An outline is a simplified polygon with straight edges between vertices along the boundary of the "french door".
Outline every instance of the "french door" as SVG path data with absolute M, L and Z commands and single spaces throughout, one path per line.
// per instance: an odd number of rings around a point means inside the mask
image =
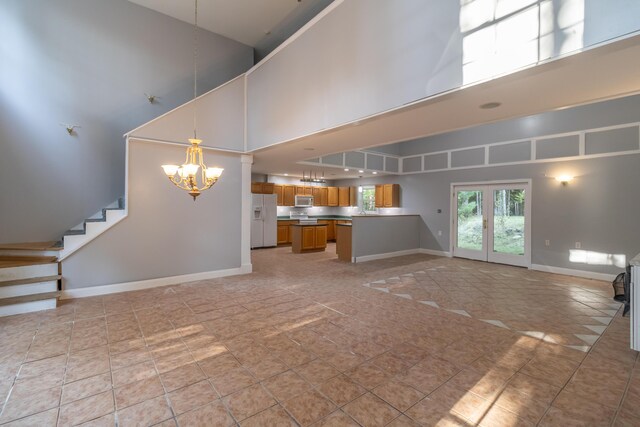
M 464 185 L 454 185 L 452 206 L 453 218 L 453 256 L 519 266 L 530 266 L 530 186 L 528 182 L 519 183 Z

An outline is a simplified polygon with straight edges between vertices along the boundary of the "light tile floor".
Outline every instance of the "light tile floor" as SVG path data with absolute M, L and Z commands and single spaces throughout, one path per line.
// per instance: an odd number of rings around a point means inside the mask
M 326 253 L 295 255 L 286 248 L 253 251 L 254 274 L 65 302 L 56 310 L 0 319 L 0 424 L 18 426 L 76 425 L 243 426 L 432 426 L 530 426 L 640 426 L 640 365 L 637 352 L 629 350 L 629 321 L 621 317 L 607 283 L 464 260 L 416 255 L 352 265 L 336 261 L 333 244 Z

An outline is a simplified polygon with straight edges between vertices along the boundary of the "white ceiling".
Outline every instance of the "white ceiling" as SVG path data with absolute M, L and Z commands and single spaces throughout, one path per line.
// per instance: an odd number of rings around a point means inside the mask
M 640 93 L 640 36 L 635 36 L 581 53 L 528 69 L 484 83 L 454 91 L 390 112 L 254 152 L 253 171 L 257 173 L 282 174 L 300 174 L 302 169 L 309 171 L 310 167 L 297 164 L 299 161 L 328 154 L 360 149 L 413 139 L 496 121 L 526 116 L 557 109 Z M 356 177 L 361 174 L 356 172 L 325 168 L 327 178 Z M 499 108 L 488 110 L 480 109 L 479 105 L 494 101 L 503 103 Z M 323 167 L 310 169 L 321 173 Z
M 253 47 L 301 4 L 296 0 L 198 0 L 198 26 L 207 30 L 227 37 Z M 134 3 L 186 22 L 193 24 L 195 0 L 128 0 Z

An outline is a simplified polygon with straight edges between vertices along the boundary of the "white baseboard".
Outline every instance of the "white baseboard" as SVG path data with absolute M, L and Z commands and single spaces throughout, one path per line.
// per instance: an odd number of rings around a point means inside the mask
M 447 257 L 451 257 L 450 252 L 440 251 L 422 248 L 411 249 L 405 250 L 386 253 L 369 255 L 361 256 L 352 258 L 352 262 L 364 262 L 401 256 L 415 254 L 425 254 L 437 256 Z
M 66 289 L 61 292 L 60 299 L 65 299 L 89 297 L 131 291 L 140 290 L 164 286 L 180 284 L 190 282 L 224 277 L 236 275 L 247 274 L 252 272 L 252 264 L 244 264 L 241 267 L 182 275 L 115 284 L 73 289 Z
M 593 272 L 582 270 L 569 269 L 565 268 L 544 265 L 532 264 L 530 268 L 533 270 L 551 273 L 578 277 L 599 280 L 608 281 L 610 282 L 614 280 L 616 276 L 615 274 L 610 274 Z
M 364 262 L 400 256 L 415 254 L 419 253 L 419 248 L 414 248 L 416 249 L 411 249 L 405 250 L 386 253 L 377 254 L 360 256 L 353 258 L 354 262 Z
M 423 248 L 420 248 L 420 253 L 425 254 L 437 256 L 446 257 L 450 257 L 452 256 L 450 252 L 446 251 L 441 251 Z

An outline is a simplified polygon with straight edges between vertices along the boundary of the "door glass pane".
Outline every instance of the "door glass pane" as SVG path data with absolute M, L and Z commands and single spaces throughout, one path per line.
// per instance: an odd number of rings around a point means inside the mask
M 482 250 L 483 246 L 483 232 L 482 191 L 457 191 L 457 247 L 463 249 Z
M 517 255 L 524 255 L 525 225 L 525 189 L 503 189 L 494 191 L 494 220 L 493 229 L 494 237 L 493 252 Z

